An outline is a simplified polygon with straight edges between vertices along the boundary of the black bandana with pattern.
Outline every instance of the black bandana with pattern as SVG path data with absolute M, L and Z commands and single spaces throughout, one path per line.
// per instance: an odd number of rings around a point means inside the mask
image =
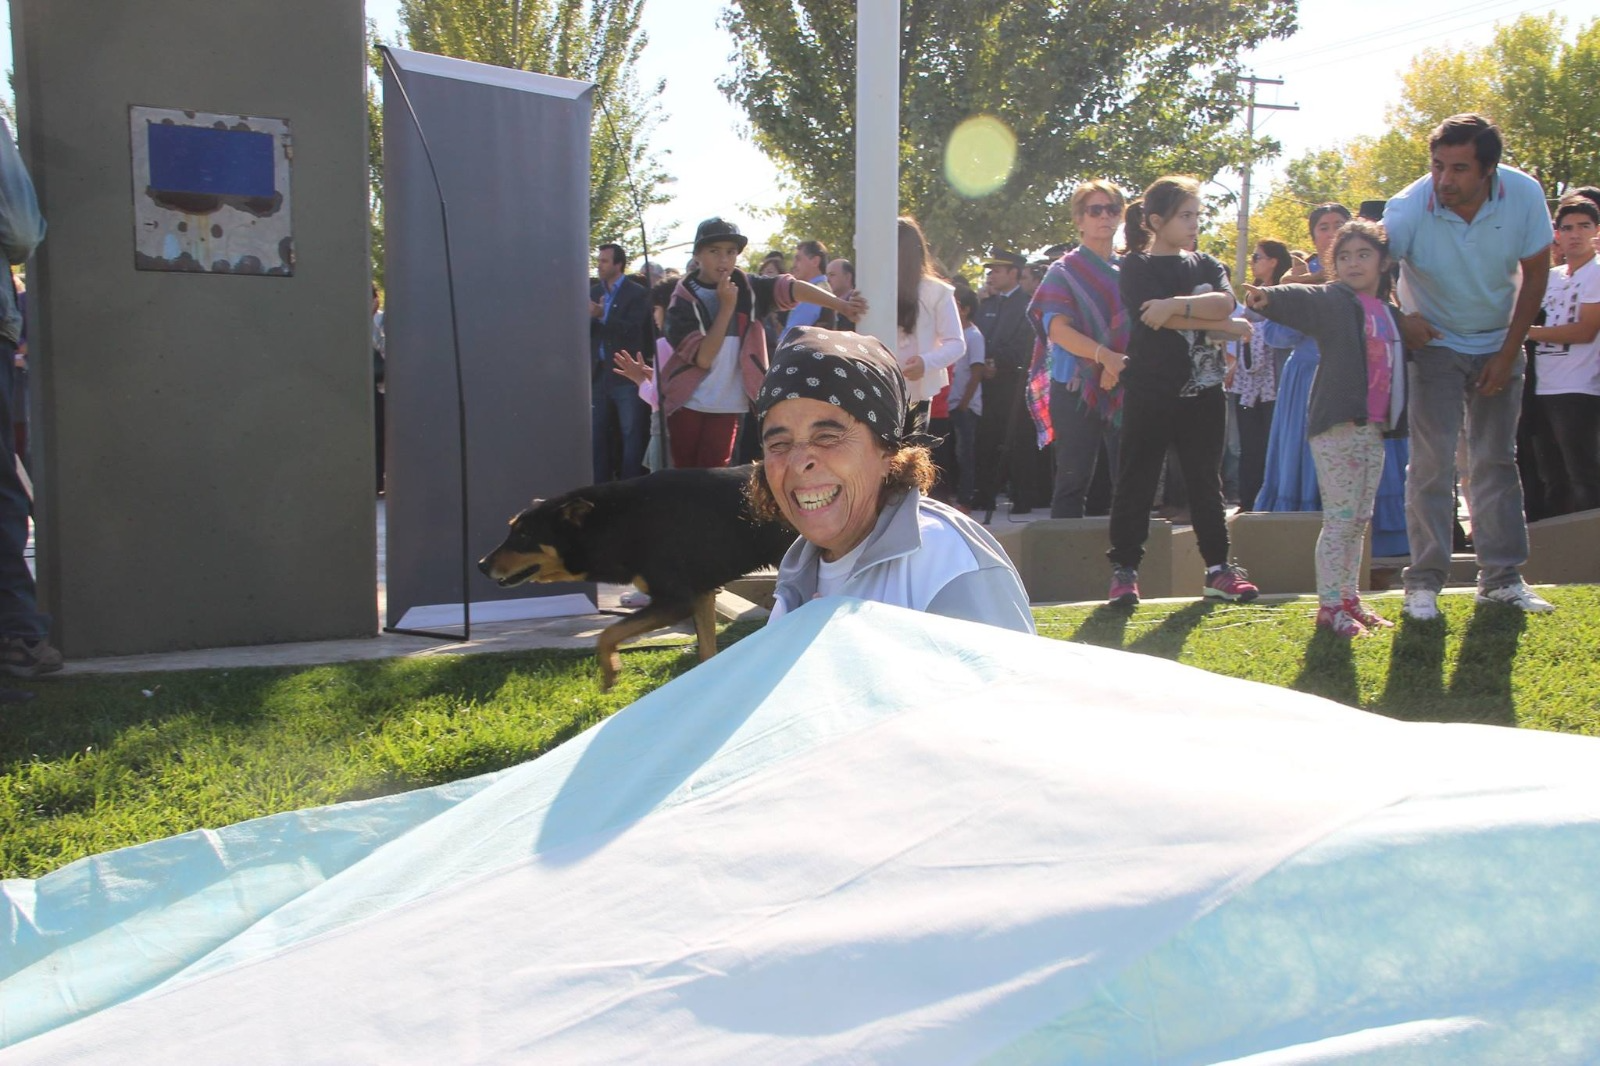
M 805 398 L 832 404 L 851 414 L 893 450 L 907 443 L 922 443 L 921 438 L 907 436 L 907 385 L 894 356 L 876 337 L 804 326 L 792 332 L 789 340 L 778 347 L 755 403 L 755 412 L 762 420 L 773 406 L 785 400 Z

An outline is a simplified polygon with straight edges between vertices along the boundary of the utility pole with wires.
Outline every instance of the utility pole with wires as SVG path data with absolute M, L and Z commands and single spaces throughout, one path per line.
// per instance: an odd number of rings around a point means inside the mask
M 1234 280 L 1235 286 L 1244 284 L 1249 278 L 1246 274 L 1250 201 L 1250 186 L 1253 157 L 1253 137 L 1255 112 L 1257 108 L 1285 111 L 1299 111 L 1298 105 L 1289 105 L 1258 103 L 1256 99 L 1256 89 L 1259 84 L 1282 86 L 1285 82 L 1280 79 L 1266 79 L 1250 75 L 1241 77 L 1239 81 L 1249 85 L 1249 95 L 1247 107 L 1247 136 L 1245 144 L 1245 156 L 1241 169 L 1242 178 L 1237 228 L 1236 270 Z

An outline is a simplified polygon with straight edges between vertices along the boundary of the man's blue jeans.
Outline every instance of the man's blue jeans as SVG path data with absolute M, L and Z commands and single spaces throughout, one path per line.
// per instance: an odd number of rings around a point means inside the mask
M 37 609 L 35 581 L 26 564 L 25 555 L 31 503 L 16 471 L 15 432 L 11 410 L 12 367 L 16 349 L 14 342 L 0 338 L 0 440 L 0 636 L 24 638 L 31 642 L 48 636 L 51 619 Z
M 1519 567 L 1527 561 L 1528 537 L 1521 484 L 1515 461 L 1516 434 L 1524 385 L 1524 359 L 1520 356 L 1511 379 L 1500 393 L 1489 397 L 1479 393 L 1475 384 L 1489 358 L 1432 345 L 1413 354 L 1408 376 L 1411 453 L 1406 485 L 1406 510 L 1412 562 L 1404 574 L 1405 589 L 1442 590 L 1450 567 L 1457 472 L 1455 460 L 1457 444 L 1465 423 L 1470 470 L 1472 535 L 1479 567 L 1478 586 L 1483 592 L 1520 582 Z

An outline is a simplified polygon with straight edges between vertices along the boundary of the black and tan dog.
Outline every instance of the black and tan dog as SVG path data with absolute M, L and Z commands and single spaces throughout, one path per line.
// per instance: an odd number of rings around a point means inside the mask
M 478 563 L 481 571 L 504 588 L 524 582 L 590 581 L 634 585 L 652 598 L 650 604 L 604 629 L 597 641 L 603 688 L 610 689 L 620 667 L 617 647 L 624 641 L 693 616 L 701 661 L 715 654 L 715 593 L 722 585 L 763 567 L 777 564 L 796 536 L 793 530 L 778 523 L 760 522 L 749 515 L 742 490 L 752 468 L 669 470 L 579 489 L 548 500 L 538 500 L 511 520 L 508 537 Z

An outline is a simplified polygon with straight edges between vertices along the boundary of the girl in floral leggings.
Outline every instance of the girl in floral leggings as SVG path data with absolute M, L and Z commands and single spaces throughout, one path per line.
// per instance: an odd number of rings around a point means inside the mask
M 1245 286 L 1245 305 L 1266 317 L 1317 337 L 1323 357 L 1311 390 L 1306 422 L 1308 438 L 1321 488 L 1324 522 L 1316 550 L 1319 609 L 1316 624 L 1346 638 L 1393 624 L 1372 612 L 1359 598 L 1360 561 L 1385 458 L 1384 437 L 1403 435 L 1406 377 L 1397 311 L 1386 301 L 1387 239 L 1380 225 L 1357 219 L 1342 226 L 1333 247 L 1334 282 L 1325 286 L 1285 285 L 1266 287 Z

